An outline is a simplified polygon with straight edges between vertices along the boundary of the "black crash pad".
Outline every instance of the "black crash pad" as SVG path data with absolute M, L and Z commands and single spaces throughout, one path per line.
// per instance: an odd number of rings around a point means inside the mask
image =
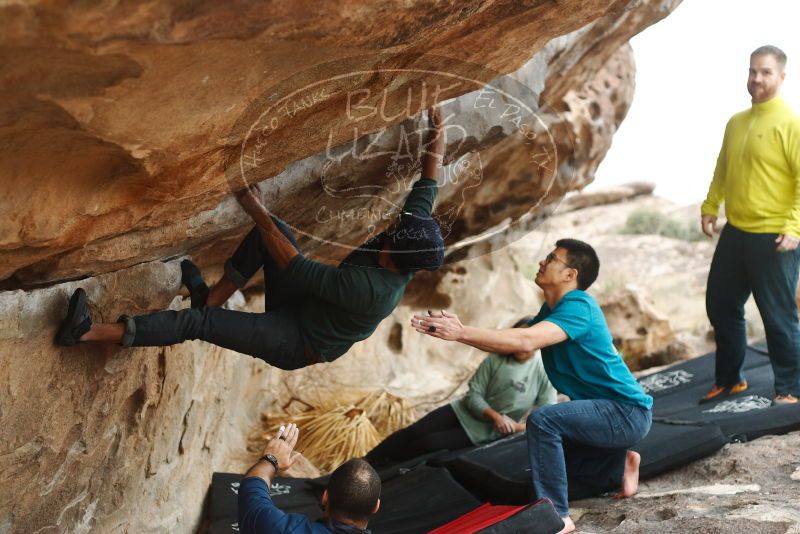
M 399 476 L 406 474 L 416 467 L 422 465 L 430 465 L 439 467 L 431 462 L 448 452 L 443 450 L 426 454 L 406 461 L 387 464 L 383 466 L 379 466 L 376 470 L 382 483 L 385 484 L 389 481 Z M 308 480 L 308 484 L 322 491 L 327 487 L 330 477 L 330 473 L 320 477 Z
M 480 530 L 475 534 L 557 534 L 564 527 L 564 523 L 549 500 L 544 499 L 525 507 L 515 514 L 499 522 Z
M 714 384 L 714 353 L 683 362 L 639 379 L 646 391 L 654 397 L 653 425 L 647 437 L 633 448 L 643 456 L 639 475 L 645 479 L 681 466 L 714 453 L 728 442 L 750 440 L 764 435 L 779 434 L 800 429 L 800 405 L 769 406 L 774 395 L 773 376 L 765 345 L 761 343 L 747 348 L 744 371 L 750 385 L 747 391 L 737 396 L 702 405 L 697 402 Z M 484 500 L 500 504 L 522 504 L 535 498 L 530 479 L 530 469 L 525 435 L 517 435 L 477 447 L 435 461 L 444 463 L 462 485 Z M 591 488 L 577 484 L 570 480 L 570 499 L 582 498 L 602 492 L 604 488 Z
M 655 400 L 653 413 L 654 421 L 676 424 L 685 423 L 716 423 L 728 440 L 741 441 L 751 440 L 765 435 L 780 434 L 800 429 L 800 406 L 795 405 L 771 406 L 771 400 L 774 396 L 774 377 L 764 343 L 760 343 L 747 348 L 744 366 L 744 373 L 749 385 L 748 390 L 735 396 L 700 405 L 698 400 L 710 390 L 714 382 L 714 352 L 680 363 L 658 372 L 640 378 L 639 382 Z
M 456 482 L 445 469 L 420 466 L 394 477 L 382 486 L 380 511 L 370 520 L 370 529 L 377 533 L 388 533 L 426 532 L 452 520 L 480 506 L 480 502 Z M 214 473 L 210 493 L 209 518 L 209 533 L 216 534 L 238 532 L 237 506 L 238 486 L 243 476 L 238 474 Z M 303 514 L 315 521 L 322 516 L 322 509 L 320 505 L 321 489 L 309 483 L 308 479 L 276 478 L 270 490 L 274 504 L 283 511 Z
M 510 534 L 514 533 L 537 534 L 555 534 L 563 528 L 564 524 L 550 501 L 545 498 L 537 502 L 522 506 L 509 506 L 485 504 L 474 510 L 430 532 L 429 534 Z
M 442 525 L 480 506 L 480 502 L 464 488 L 459 485 L 445 469 L 425 466 L 419 466 L 404 474 L 391 479 L 382 487 L 381 508 L 370 522 L 369 528 L 377 534 L 426 532 Z
M 524 504 L 536 498 L 531 482 L 530 464 L 525 435 L 516 435 L 493 443 L 478 447 L 464 453 L 449 463 L 448 468 L 462 485 L 483 500 L 498 504 Z M 644 479 L 681 466 L 688 462 L 710 455 L 728 442 L 717 424 L 673 424 L 654 422 L 650 432 L 647 437 L 633 448 L 642 454 L 640 477 Z M 569 496 L 571 500 L 588 497 L 617 488 L 609 487 L 588 487 L 571 479 L 569 487 Z

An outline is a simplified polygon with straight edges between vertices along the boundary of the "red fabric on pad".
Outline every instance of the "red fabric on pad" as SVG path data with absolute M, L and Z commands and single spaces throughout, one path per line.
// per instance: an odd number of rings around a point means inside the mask
M 517 506 L 501 505 L 493 505 L 486 503 L 470 512 L 448 523 L 429 532 L 429 534 L 453 534 L 457 533 L 469 534 L 481 530 L 511 516 L 530 505 Z

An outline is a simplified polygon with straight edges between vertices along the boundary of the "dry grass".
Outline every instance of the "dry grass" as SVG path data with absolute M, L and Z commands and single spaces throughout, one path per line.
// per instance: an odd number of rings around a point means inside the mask
M 294 422 L 301 431 L 296 449 L 323 472 L 329 472 L 351 458 L 363 456 L 389 434 L 412 423 L 415 419 L 414 410 L 406 401 L 385 391 L 373 391 L 355 403 L 347 405 L 338 404 L 311 406 L 306 403 L 307 409 L 298 413 L 279 412 L 261 414 L 265 429 L 251 435 L 251 451 L 260 450 L 283 423 Z
M 413 423 L 416 419 L 414 409 L 402 398 L 391 394 L 385 391 L 375 391 L 364 398 L 357 404 L 365 410 L 367 416 L 378 431 L 384 437 L 392 433 Z

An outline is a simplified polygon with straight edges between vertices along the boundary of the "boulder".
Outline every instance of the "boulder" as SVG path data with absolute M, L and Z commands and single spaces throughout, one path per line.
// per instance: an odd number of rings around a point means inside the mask
M 563 203 L 559 211 L 562 213 L 569 211 L 577 210 L 589 207 L 616 203 L 639 196 L 652 194 L 655 188 L 655 184 L 651 182 L 635 182 L 616 186 L 608 187 L 590 192 L 584 192 L 574 195 L 568 196 Z
M 455 355 L 437 340 L 422 340 L 407 324 L 411 313 L 429 307 L 450 307 L 470 322 L 502 327 L 536 304 L 535 291 L 513 269 L 521 259 L 502 251 L 504 235 L 548 214 L 566 193 L 589 184 L 631 102 L 634 76 L 629 38 L 675 9 L 679 0 L 512 2 L 333 4 L 235 1 L 229 3 L 144 0 L 136 3 L 5 3 L 0 8 L 0 211 L 0 438 L 0 532 L 195 531 L 212 471 L 244 471 L 258 456 L 246 449 L 261 412 L 288 399 L 293 387 L 317 395 L 345 394 L 348 384 L 396 388 L 396 392 L 434 404 L 454 393 L 476 363 L 476 351 Z M 267 207 L 291 223 L 311 256 L 332 263 L 395 216 L 409 180 L 416 178 L 424 121 L 419 112 L 437 100 L 454 117 L 437 213 L 448 233 L 448 267 L 439 274 L 419 277 L 409 289 L 405 304 L 340 361 L 291 374 L 279 372 L 254 359 L 194 341 L 170 348 L 55 347 L 51 341 L 74 287 L 86 288 L 95 319 L 113 322 L 119 315 L 186 306 L 179 293 L 179 259 L 190 253 L 207 273 L 215 273 L 251 225 L 232 195 L 248 182 L 262 182 Z M 254 312 L 264 308 L 257 290 L 250 289 L 245 307 Z M 527 122 L 503 115 L 514 100 Z M 327 80 L 326 91 L 313 89 L 318 80 Z
M 392 154 L 418 147 L 419 112 L 433 102 L 460 97 L 444 106 L 459 120 L 450 131 L 449 156 L 455 165 L 446 176 L 457 178 L 468 163 L 483 169 L 480 189 L 466 175 L 443 190 L 440 209 L 453 227 L 450 244 L 480 233 L 506 219 L 540 215 L 566 193 L 589 183 L 632 99 L 633 69 L 627 38 L 671 12 L 678 0 L 592 2 L 464 4 L 457 9 L 443 5 L 379 6 L 340 5 L 335 9 L 286 9 L 280 2 L 219 4 L 203 1 L 189 5 L 148 0 L 135 9 L 119 4 L 81 4 L 60 11 L 39 3 L 3 5 L 0 46 L 10 68 L 0 72 L 1 103 L 0 206 L 7 215 L 0 222 L 0 282 L 9 290 L 118 270 L 138 263 L 186 254 L 206 256 L 205 265 L 215 264 L 228 253 L 249 223 L 230 195 L 245 185 L 238 174 L 242 166 L 245 181 L 264 181 L 268 208 L 305 232 L 304 246 L 334 262 L 371 232 L 385 228 L 404 193 L 401 183 L 415 168 L 411 157 L 387 172 Z M 273 109 L 270 100 L 299 92 L 302 97 Z M 514 103 L 498 97 L 515 82 Z M 525 107 L 524 121 L 510 115 Z M 315 90 L 308 82 L 326 80 Z M 370 195 L 339 194 L 366 190 Z
M 644 290 L 632 285 L 628 285 L 621 290 L 603 297 L 599 302 L 613 337 L 614 343 L 630 369 L 635 371 L 676 362 L 689 357 L 689 347 L 675 338 L 669 319 L 658 311 L 647 297 Z

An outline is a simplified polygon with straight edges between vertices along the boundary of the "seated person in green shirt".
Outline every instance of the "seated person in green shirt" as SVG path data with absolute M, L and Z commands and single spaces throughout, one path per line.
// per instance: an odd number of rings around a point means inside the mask
M 548 380 L 541 361 L 533 351 L 503 355 L 494 354 L 485 358 L 469 381 L 469 390 L 464 397 L 434 410 L 410 426 L 394 433 L 366 455 L 365 459 L 374 466 L 407 460 L 429 452 L 441 450 L 455 450 L 492 441 L 509 434 L 525 431 L 525 425 L 519 422 L 531 409 L 555 403 L 556 391 Z M 518 321 L 513 327 L 527 327 L 530 317 Z
M 133 317 L 124 315 L 114 324 L 91 323 L 86 293 L 79 287 L 72 296 L 67 315 L 56 336 L 56 343 L 66 346 L 88 341 L 120 344 L 124 346 L 167 346 L 188 340 L 201 339 L 231 350 L 257 357 L 276 367 L 290 370 L 321 362 L 330 362 L 342 355 L 356 342 L 368 338 L 380 322 L 394 310 L 415 272 L 422 269 L 437 270 L 443 262 L 444 244 L 438 223 L 431 215 L 438 188 L 437 179 L 444 148 L 441 111 L 436 107 L 429 109 L 430 135 L 422 160 L 422 177 L 415 183 L 398 220 L 390 229 L 369 240 L 350 254 L 336 267 L 311 260 L 300 254 L 296 241 L 286 225 L 271 216 L 263 205 L 257 186 L 251 186 L 240 194 L 239 202 L 256 224 L 227 263 L 223 277 L 209 292 L 195 266 L 189 262 L 182 263 L 183 278 L 192 298 L 192 309 L 165 311 Z M 220 308 L 237 288 L 242 288 L 261 267 L 265 272 L 265 313 L 248 313 Z
M 411 322 L 418 332 L 450 341 L 457 341 L 483 350 L 503 353 L 541 349 L 543 367 L 556 390 L 568 396 L 570 401 L 539 408 L 528 417 L 526 428 L 533 486 L 539 498 L 549 497 L 565 524 L 562 533 L 575 531 L 575 525 L 569 516 L 568 487 L 596 494 L 620 487 L 619 497 L 632 496 L 638 489 L 640 455 L 628 449 L 647 436 L 651 425 L 653 399 L 644 392 L 613 345 L 611 334 L 599 305 L 586 291 L 598 277 L 600 261 L 591 245 L 575 239 L 561 239 L 544 260 L 540 261 L 535 283 L 542 289 L 545 301 L 530 328 L 497 330 L 478 328 L 462 324 L 456 315 L 444 311 L 434 316 L 415 315 Z

